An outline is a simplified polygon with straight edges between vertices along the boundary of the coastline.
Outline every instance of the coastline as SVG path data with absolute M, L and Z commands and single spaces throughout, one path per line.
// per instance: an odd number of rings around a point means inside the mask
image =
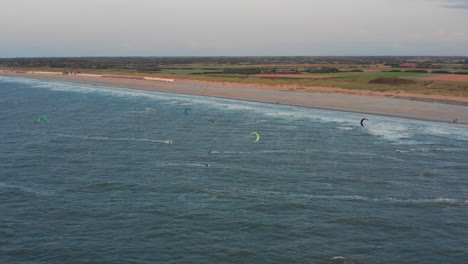
M 459 98 L 436 96 L 413 95 L 400 93 L 393 98 L 386 95 L 371 95 L 365 92 L 323 87 L 313 87 L 313 92 L 288 91 L 298 87 L 292 86 L 264 86 L 252 84 L 230 83 L 211 82 L 179 79 L 172 83 L 164 83 L 155 81 L 85 76 L 57 75 L 46 75 L 31 73 L 12 73 L 0 72 L 0 75 L 14 77 L 67 82 L 92 85 L 105 86 L 151 91 L 204 96 L 267 103 L 314 108 L 327 110 L 351 112 L 372 115 L 377 115 L 410 119 L 438 122 L 452 123 L 457 118 L 457 124 L 468 124 L 468 98 Z

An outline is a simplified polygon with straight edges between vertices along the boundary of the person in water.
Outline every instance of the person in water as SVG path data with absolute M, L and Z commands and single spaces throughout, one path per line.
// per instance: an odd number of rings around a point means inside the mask
M 205 165 L 205 167 L 209 167 L 210 166 L 207 162 Z
M 209 149 L 208 154 L 211 154 L 212 152 L 212 150 L 210 150 Z

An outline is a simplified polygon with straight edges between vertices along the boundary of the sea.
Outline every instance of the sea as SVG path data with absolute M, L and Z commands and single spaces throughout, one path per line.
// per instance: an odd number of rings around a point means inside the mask
M 372 115 L 214 98 L 12 77 L 0 76 L 0 263 L 12 264 L 79 263 L 319 263 L 373 264 L 390 263 L 468 263 L 468 125 L 431 122 Z

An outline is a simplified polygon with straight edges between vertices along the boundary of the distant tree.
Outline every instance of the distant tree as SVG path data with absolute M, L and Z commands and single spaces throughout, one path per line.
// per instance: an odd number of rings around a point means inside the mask
M 312 73 L 333 73 L 340 72 L 340 70 L 338 68 L 325 66 L 319 66 L 315 67 L 312 67 L 307 70 L 307 72 Z
M 428 71 L 426 70 L 405 70 L 405 72 L 409 72 L 420 73 L 428 73 Z
M 432 71 L 431 72 L 431 73 L 440 74 L 451 74 L 452 72 L 444 70 L 434 70 Z
M 262 69 L 258 68 L 239 68 L 237 69 L 224 69 L 223 71 L 224 73 L 235 74 L 258 74 L 262 72 Z

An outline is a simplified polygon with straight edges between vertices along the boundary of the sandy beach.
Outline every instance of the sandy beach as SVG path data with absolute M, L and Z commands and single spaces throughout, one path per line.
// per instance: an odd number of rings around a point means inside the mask
M 429 96 L 417 94 L 395 93 L 388 92 L 382 93 L 323 87 L 307 87 L 306 93 L 294 86 L 265 86 L 253 84 L 227 83 L 186 80 L 178 79 L 172 83 L 143 80 L 83 76 L 59 75 L 49 75 L 30 73 L 20 73 L 0 72 L 1 75 L 46 80 L 52 80 L 85 84 L 116 87 L 152 91 L 206 96 L 269 103 L 275 103 L 293 106 L 298 106 L 359 113 L 380 115 L 412 119 L 451 123 L 457 120 L 457 124 L 468 124 L 468 98 L 464 97 L 438 96 Z

